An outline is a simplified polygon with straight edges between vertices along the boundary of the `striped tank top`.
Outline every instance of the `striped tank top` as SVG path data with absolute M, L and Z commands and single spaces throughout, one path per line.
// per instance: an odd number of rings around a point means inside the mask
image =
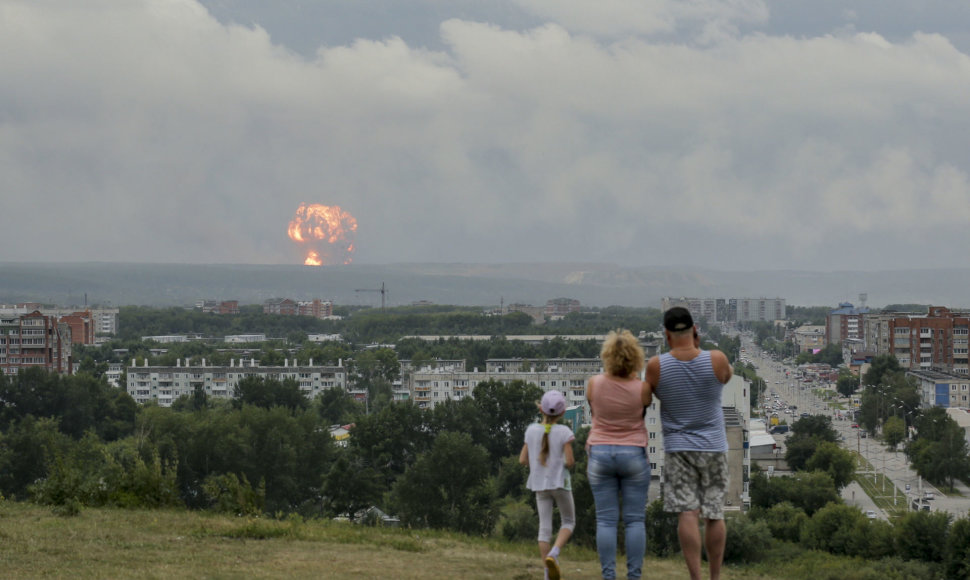
M 728 450 L 722 406 L 723 385 L 714 374 L 709 350 L 703 351 L 691 361 L 680 361 L 667 352 L 660 356 L 660 377 L 655 392 L 661 403 L 660 410 L 665 452 L 690 451 L 724 452 Z

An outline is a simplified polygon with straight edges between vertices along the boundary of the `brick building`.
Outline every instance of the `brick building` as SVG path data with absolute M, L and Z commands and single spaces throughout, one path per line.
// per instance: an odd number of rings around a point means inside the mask
M 547 301 L 544 314 L 548 318 L 560 318 L 574 312 L 579 312 L 582 308 L 579 300 L 564 298 L 556 298 Z
M 80 344 L 91 345 L 95 344 L 95 336 L 97 328 L 97 324 L 91 312 L 87 310 L 72 313 L 60 317 L 59 322 L 66 324 L 70 327 L 72 344 Z
M 318 299 L 314 299 L 310 301 L 301 301 L 297 303 L 297 315 L 309 316 L 320 319 L 324 319 L 333 315 L 333 303 L 330 301 L 325 301 Z
M 926 315 L 903 315 L 889 319 L 887 325 L 892 347 L 892 353 L 899 362 L 900 366 L 908 370 L 931 370 L 963 376 L 968 376 L 968 328 L 970 328 L 970 314 L 953 312 L 948 308 L 940 306 L 931 306 Z
M 21 368 L 40 367 L 57 373 L 71 373 L 71 328 L 68 324 L 59 322 L 57 317 L 45 315 L 36 310 L 27 314 L 0 317 L 0 372 L 7 374 L 16 374 Z

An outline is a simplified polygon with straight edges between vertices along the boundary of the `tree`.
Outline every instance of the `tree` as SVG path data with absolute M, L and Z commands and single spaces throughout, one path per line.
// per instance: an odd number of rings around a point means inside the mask
M 914 468 L 920 475 L 937 484 L 945 485 L 952 491 L 955 479 L 967 479 L 970 475 L 970 459 L 963 429 L 951 418 L 944 414 L 945 410 L 938 407 L 929 410 L 919 421 L 918 439 L 907 447 L 906 452 Z
M 890 416 L 908 409 L 918 409 L 920 404 L 920 396 L 914 380 L 906 376 L 903 371 L 888 371 L 880 376 L 880 384 L 876 385 L 868 384 L 864 387 L 861 399 L 859 423 L 871 433 L 875 432 L 879 426 Z
M 904 420 L 896 416 L 892 416 L 887 419 L 883 425 L 882 436 L 885 443 L 895 450 L 899 443 L 906 439 L 906 426 Z
M 947 537 L 945 555 L 945 577 L 950 578 L 970 578 L 970 518 L 965 517 L 955 521 L 951 526 Z
M 827 364 L 834 369 L 843 363 L 843 353 L 841 343 L 830 343 L 821 349 L 814 357 L 814 362 Z
M 352 450 L 343 450 L 331 465 L 324 479 L 321 491 L 325 513 L 331 516 L 346 514 L 352 521 L 358 512 L 370 507 L 379 501 L 384 490 L 383 479 L 380 473 L 371 467 Z
M 835 443 L 829 442 L 823 442 L 818 445 L 814 453 L 805 465 L 806 470 L 824 472 L 830 475 L 836 487 L 841 490 L 851 481 L 855 471 L 855 462 L 851 453 L 843 449 Z
M 860 383 L 859 378 L 847 369 L 840 369 L 836 385 L 836 389 L 841 396 L 848 397 L 855 393 L 858 389 Z
M 724 556 L 724 563 L 743 563 L 754 562 L 764 559 L 770 547 L 772 537 L 769 529 L 765 522 L 752 519 L 746 513 L 732 517 L 726 528 L 726 542 Z
M 829 503 L 841 503 L 840 496 L 830 475 L 822 472 L 809 472 L 801 471 L 789 477 L 774 477 L 768 478 L 762 473 L 757 473 L 752 477 L 750 486 L 752 506 L 767 508 L 779 503 L 787 501 L 810 516 Z
M 943 561 L 945 551 L 947 534 L 951 516 L 945 512 L 937 512 L 911 511 L 903 515 L 896 523 L 896 542 L 897 552 L 903 559 L 937 563 Z
M 789 502 L 785 501 L 766 508 L 762 507 L 756 507 L 751 509 L 750 513 L 753 518 L 764 521 L 770 530 L 772 537 L 789 542 L 796 542 L 800 540 L 802 528 L 809 518 L 802 509 L 796 507 Z
M 802 543 L 806 548 L 822 550 L 835 554 L 851 556 L 865 556 L 871 550 L 865 530 L 870 526 L 868 520 L 862 512 L 856 507 L 832 503 L 822 508 L 804 525 L 802 533 Z
M 496 515 L 492 512 L 491 497 L 492 488 L 488 484 L 489 467 L 487 451 L 482 447 L 474 444 L 468 434 L 444 432 L 437 437 L 431 450 L 422 455 L 395 483 L 392 490 L 392 503 L 405 524 L 438 528 L 447 528 L 466 533 L 482 533 L 491 530 Z
M 417 460 L 419 456 L 430 448 L 435 435 L 427 424 L 425 412 L 412 403 L 404 402 L 386 406 L 376 413 L 359 417 L 351 433 L 350 446 L 358 450 L 360 455 L 367 463 L 380 471 L 385 479 L 385 486 L 389 487 L 392 482 Z
M 473 399 L 485 426 L 487 441 L 486 445 L 492 464 L 496 465 L 501 458 L 518 453 L 522 446 L 525 430 L 529 423 L 534 422 L 538 414 L 536 403 L 542 396 L 542 390 L 532 384 L 519 380 L 504 383 L 496 379 L 492 379 L 480 383 L 474 388 Z
M 897 359 L 891 354 L 883 354 L 875 357 L 870 365 L 869 369 L 862 378 L 863 385 L 879 385 L 884 384 L 884 376 L 888 374 L 896 373 L 902 370 Z
M 832 503 L 819 510 L 805 525 L 802 529 L 802 544 L 807 548 L 850 556 L 859 555 L 860 547 L 857 540 L 857 531 L 860 525 L 866 523 L 866 516 L 856 507 Z
M 264 377 L 246 377 L 239 381 L 234 390 L 233 406 L 238 409 L 248 404 L 267 409 L 278 406 L 295 411 L 306 409 L 309 403 L 295 379 L 287 378 L 282 381 Z
M 362 414 L 364 410 L 362 405 L 342 388 L 336 387 L 322 391 L 316 399 L 316 407 L 319 415 L 325 424 L 329 425 L 350 423 L 358 415 Z
M 839 437 L 831 425 L 831 417 L 819 415 L 813 415 L 799 419 L 792 424 L 792 434 L 787 443 L 785 458 L 790 468 L 795 471 L 805 469 L 809 460 L 816 452 L 819 445 L 824 442 L 834 443 Z
M 838 440 L 838 434 L 832 426 L 831 417 L 822 415 L 811 415 L 797 420 L 792 424 L 792 438 L 796 439 L 811 438 L 816 438 L 822 441 L 835 442 Z
M 12 422 L 4 431 L 0 432 L 0 493 L 9 498 L 27 499 L 29 485 L 47 476 L 48 463 L 58 449 L 64 450 L 68 444 L 68 437 L 59 431 L 55 420 L 50 418 L 36 418 L 31 414 L 22 419 Z

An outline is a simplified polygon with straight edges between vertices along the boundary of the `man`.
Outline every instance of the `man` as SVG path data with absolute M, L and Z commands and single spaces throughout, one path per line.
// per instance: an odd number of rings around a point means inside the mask
M 678 513 L 678 535 L 691 580 L 701 580 L 701 546 L 700 517 L 705 521 L 705 544 L 708 555 L 710 578 L 714 580 L 720 577 L 726 539 L 723 502 L 728 480 L 727 451 L 728 447 L 721 403 L 723 387 L 732 377 L 731 366 L 726 356 L 718 350 L 701 351 L 699 336 L 689 310 L 676 306 L 664 314 L 665 335 L 670 351 L 647 362 L 646 381 L 653 393 L 661 402 L 661 416 L 665 454 L 663 497 L 666 511 Z

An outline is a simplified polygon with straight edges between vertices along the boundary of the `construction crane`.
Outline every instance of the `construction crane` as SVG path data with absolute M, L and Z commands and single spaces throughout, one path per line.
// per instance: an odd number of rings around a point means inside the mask
M 385 309 L 385 302 L 386 292 L 385 285 L 382 281 L 382 286 L 378 289 L 373 289 L 359 288 L 354 291 L 358 293 L 363 292 L 379 292 L 381 295 L 381 307 L 382 313 Z

